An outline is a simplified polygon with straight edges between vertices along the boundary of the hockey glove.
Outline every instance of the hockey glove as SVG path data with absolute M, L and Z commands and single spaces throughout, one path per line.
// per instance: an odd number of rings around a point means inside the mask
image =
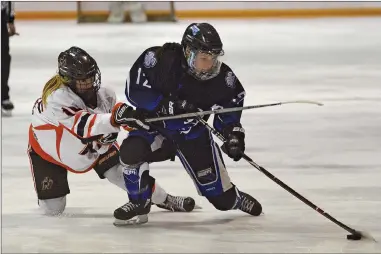
M 198 112 L 197 108 L 186 100 L 180 100 L 172 98 L 165 98 L 161 101 L 158 112 L 162 114 L 163 115 L 175 115 L 187 113 Z
M 144 122 L 145 118 L 143 113 L 139 111 L 134 110 L 133 108 L 124 103 L 118 103 L 113 107 L 111 115 L 111 124 L 116 127 L 121 126 L 125 128 L 127 126 L 131 128 L 148 130 L 151 128 L 146 124 Z
M 240 124 L 238 125 L 225 127 L 223 131 L 223 136 L 227 139 L 224 143 L 221 148 L 224 153 L 225 153 L 231 158 L 235 161 L 239 161 L 242 157 L 245 150 L 245 143 L 244 139 L 245 137 L 245 133 L 244 128 L 242 128 Z

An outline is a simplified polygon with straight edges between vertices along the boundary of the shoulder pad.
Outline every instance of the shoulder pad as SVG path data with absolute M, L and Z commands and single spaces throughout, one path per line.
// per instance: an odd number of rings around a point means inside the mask
M 81 98 L 73 92 L 70 88 L 66 87 L 61 87 L 50 94 L 47 99 L 48 104 L 53 104 L 57 106 L 74 106 L 82 108 L 86 108 Z

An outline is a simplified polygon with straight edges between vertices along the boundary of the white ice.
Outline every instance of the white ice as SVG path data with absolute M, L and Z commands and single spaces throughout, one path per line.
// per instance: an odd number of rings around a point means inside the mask
M 153 164 L 152 173 L 166 190 L 172 194 L 193 196 L 203 209 L 189 214 L 165 212 L 153 207 L 149 223 L 138 228 L 117 228 L 112 225 L 114 209 L 128 201 L 126 194 L 105 180 L 100 180 L 94 172 L 83 175 L 69 174 L 70 190 L 65 216 L 58 218 L 45 217 L 39 214 L 27 154 L 27 131 L 33 102 L 39 97 L 46 81 L 55 74 L 58 54 L 73 45 L 83 47 L 97 59 L 101 70 L 103 85 L 112 87 L 123 100 L 125 83 L 130 66 L 145 48 L 169 41 L 179 41 L 188 22 L 183 21 L 176 24 L 160 23 L 141 25 L 76 24 L 72 22 L 16 22 L 21 35 L 11 39 L 12 67 L 10 80 L 11 96 L 16 106 L 13 118 L 2 118 L 2 252 L 88 253 L 93 252 L 174 252 L 178 253 L 239 252 L 302 252 L 354 252 L 381 253 L 381 244 L 363 241 L 352 242 L 345 239 L 347 232 L 337 226 L 295 198 L 243 160 L 237 163 L 225 158 L 232 179 L 240 189 L 253 195 L 262 203 L 265 214 L 259 217 L 251 217 L 239 211 L 220 212 L 215 210 L 204 198 L 198 196 L 192 182 L 178 161 Z M 381 241 L 381 19 L 358 18 L 352 19 L 266 20 L 242 21 L 213 21 L 223 40 L 226 53 L 224 59 L 233 69 L 247 90 L 246 105 L 297 99 L 312 99 L 325 103 L 324 107 L 309 105 L 289 105 L 245 111 L 243 115 L 243 124 L 247 130 L 246 146 L 248 155 L 286 183 L 339 220 L 359 230 L 367 230 Z

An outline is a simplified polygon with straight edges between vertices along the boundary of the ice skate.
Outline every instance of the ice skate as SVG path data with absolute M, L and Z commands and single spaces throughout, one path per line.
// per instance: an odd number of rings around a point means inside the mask
M 262 212 L 262 207 L 260 203 L 254 198 L 248 194 L 243 192 L 240 192 L 241 198 L 242 198 L 240 207 L 238 208 L 242 211 L 251 215 L 255 216 L 259 216 Z
M 113 224 L 116 226 L 121 226 L 134 225 L 143 224 L 148 222 L 148 214 L 150 211 L 150 205 L 151 207 L 150 200 L 143 208 L 142 205 L 129 202 L 115 210 L 114 213 L 115 220 Z

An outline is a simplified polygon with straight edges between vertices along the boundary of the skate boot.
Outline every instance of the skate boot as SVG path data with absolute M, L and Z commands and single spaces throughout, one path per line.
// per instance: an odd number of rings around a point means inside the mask
M 251 215 L 255 216 L 259 216 L 262 212 L 262 207 L 260 203 L 254 198 L 248 194 L 240 191 L 241 200 L 241 204 L 239 208 L 242 211 Z
M 191 212 L 195 207 L 195 201 L 192 197 L 173 196 L 169 194 L 168 193 L 166 200 L 161 204 L 156 204 L 158 207 L 164 209 L 169 210 L 175 212 Z
M 144 206 L 141 204 L 137 204 L 130 202 L 129 202 L 122 206 L 118 208 L 114 211 L 114 215 L 115 219 L 114 224 L 116 226 L 121 226 L 132 225 L 143 224 L 148 222 L 148 213 L 150 212 L 151 204 L 150 200 L 147 200 Z
M 14 108 L 14 107 L 13 103 L 9 100 L 5 100 L 1 102 L 2 114 L 2 116 L 10 116 L 12 115 L 12 111 Z

